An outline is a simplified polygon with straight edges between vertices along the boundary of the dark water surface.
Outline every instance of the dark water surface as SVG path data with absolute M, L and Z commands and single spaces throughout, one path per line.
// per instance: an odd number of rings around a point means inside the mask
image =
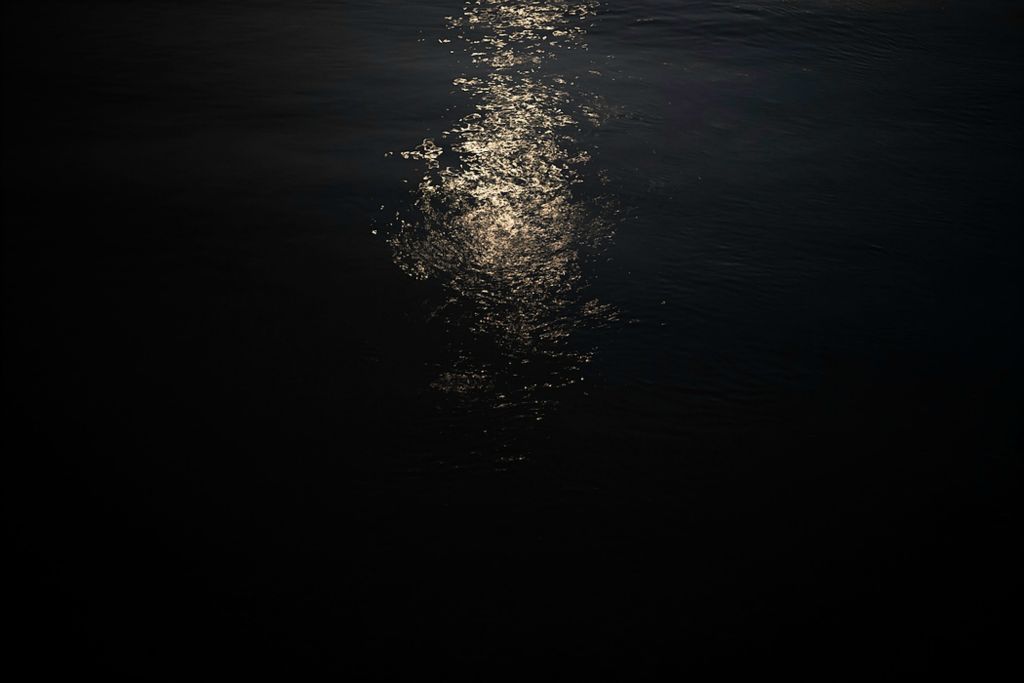
M 14 3 L 4 16 L 4 383 L 8 404 L 8 517 L 26 567 L 24 631 L 49 663 L 174 680 L 195 671 L 329 671 L 361 677 L 474 678 L 627 675 L 771 662 L 824 665 L 826 673 L 990 665 L 1007 652 L 1019 564 L 1012 499 L 1020 484 L 1024 4 L 1015 1 L 903 0 L 611 0 Z

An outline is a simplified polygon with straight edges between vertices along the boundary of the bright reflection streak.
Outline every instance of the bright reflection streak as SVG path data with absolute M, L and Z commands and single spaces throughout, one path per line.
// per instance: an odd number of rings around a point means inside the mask
M 580 201 L 572 192 L 589 157 L 573 137 L 588 109 L 571 80 L 552 72 L 551 64 L 565 51 L 586 47 L 584 24 L 593 13 L 596 2 L 545 0 L 479 0 L 468 4 L 462 16 L 450 19 L 450 28 L 466 41 L 476 69 L 453 82 L 474 101 L 475 111 L 462 118 L 442 139 L 457 156 L 448 167 L 444 148 L 429 139 L 403 157 L 425 160 L 427 169 L 416 194 L 417 220 L 404 222 L 391 240 L 397 263 L 412 276 L 439 281 L 448 295 L 437 313 L 446 324 L 458 360 L 435 383 L 436 388 L 464 393 L 491 392 L 500 399 L 523 398 L 536 401 L 536 390 L 577 382 L 588 354 L 572 347 L 569 337 L 575 329 L 612 318 L 612 309 L 584 295 L 583 261 L 610 235 L 610 224 L 597 201 Z

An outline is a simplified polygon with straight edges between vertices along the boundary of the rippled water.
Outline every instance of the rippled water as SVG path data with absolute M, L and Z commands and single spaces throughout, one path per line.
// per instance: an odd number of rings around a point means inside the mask
M 329 629 L 297 636 L 310 613 L 364 617 L 376 672 L 395 665 L 386 634 L 402 630 L 409 651 L 459 649 L 454 624 L 497 623 L 492 614 L 515 614 L 508 639 L 480 635 L 457 656 L 487 658 L 543 629 L 576 635 L 582 651 L 662 619 L 694 615 L 687 642 L 726 652 L 731 635 L 747 649 L 790 622 L 825 635 L 853 609 L 870 632 L 930 645 L 986 619 L 977 600 L 951 625 L 944 600 L 959 577 L 916 583 L 956 557 L 985 557 L 986 572 L 1008 571 L 991 544 L 960 552 L 981 528 L 997 534 L 1019 477 L 1021 356 L 1024 12 L 1018 0 L 349 0 L 12 3 L 5 19 L 4 235 L 5 385 L 31 485 L 17 492 L 39 528 L 77 549 L 51 572 L 119 638 L 146 652 L 140 611 L 121 569 L 80 567 L 98 533 L 110 558 L 144 547 L 169 576 L 165 610 L 224 611 L 204 628 L 271 640 L 287 660 L 317 637 L 328 654 L 344 639 Z M 549 592 L 581 590 L 561 620 L 538 625 L 523 576 L 535 572 Z M 430 587 L 453 577 L 484 586 L 456 610 Z M 788 598 L 811 574 L 829 600 Z M 517 595 L 478 609 L 474 601 L 497 585 Z M 876 620 L 909 592 L 919 591 L 900 619 Z M 869 581 L 902 573 L 913 578 L 889 594 Z M 250 590 L 279 608 L 252 619 Z M 117 611 L 110 610 L 96 584 L 122 597 Z M 583 559 L 551 581 L 570 550 Z M 435 629 L 429 615 L 448 614 L 450 632 Z M 621 558 L 622 571 L 599 573 L 609 556 Z M 356 598 L 345 591 L 368 584 L 381 590 Z M 735 616 L 739 631 L 707 634 Z M 221 556 L 216 570 L 189 558 Z
M 1015 307 L 1019 291 L 1008 255 L 1020 248 L 1011 226 L 1020 214 L 1014 188 L 1020 176 L 1018 47 L 1019 18 L 1010 4 L 806 2 L 669 3 L 473 2 L 420 31 L 437 85 L 430 97 L 446 107 L 400 156 L 419 165 L 401 170 L 416 187 L 410 199 L 389 200 L 381 209 L 395 220 L 375 220 L 405 272 L 440 285 L 429 297 L 427 324 L 441 328 L 431 387 L 506 410 L 491 433 L 507 418 L 541 417 L 562 403 L 599 416 L 589 428 L 663 439 L 736 428 L 736 421 L 773 423 L 779 403 L 835 401 L 885 381 L 912 395 L 922 382 L 942 382 L 942 365 L 961 375 L 998 372 L 991 359 L 1015 367 L 1007 340 L 1020 329 Z M 598 380 L 599 397 L 565 387 Z M 470 408 L 456 401 L 447 409 L 457 414 Z M 487 411 L 472 413 L 474 421 L 494 419 Z M 981 337 L 998 345 L 982 352 Z M 457 431 L 477 429 L 456 419 Z
M 589 155 L 576 139 L 588 115 L 596 119 L 593 98 L 581 90 L 578 75 L 558 69 L 557 58 L 565 51 L 585 48 L 585 26 L 592 20 L 596 4 L 481 3 L 469 5 L 463 15 L 449 20 L 449 28 L 469 56 L 473 70 L 454 79 L 454 85 L 470 97 L 474 109 L 441 135 L 441 145 L 430 138 L 402 157 L 427 160 L 427 172 L 417 188 L 416 215 L 403 220 L 392 240 L 398 265 L 416 278 L 441 280 L 445 297 L 431 313 L 444 324 L 454 360 L 431 385 L 442 391 L 478 394 L 500 404 L 523 402 L 521 409 L 539 412 L 542 390 L 578 382 L 588 353 L 573 348 L 568 339 L 576 328 L 615 319 L 611 308 L 586 295 L 585 263 L 611 235 L 611 221 L 599 198 L 576 196 Z
M 10 71 L 31 95 L 22 98 L 25 120 L 47 131 L 16 172 L 28 198 L 58 186 L 80 215 L 51 224 L 84 224 L 49 260 L 79 273 L 77 253 L 92 252 L 99 269 L 79 278 L 117 330 L 128 358 L 155 382 L 187 393 L 181 377 L 215 381 L 224 402 L 279 418 L 327 449 L 333 416 L 347 416 L 379 437 L 390 468 L 412 472 L 531 460 L 637 438 L 656 450 L 685 448 L 747 429 L 798 424 L 810 405 L 845 423 L 887 395 L 896 396 L 883 412 L 894 417 L 902 401 L 941 400 L 946 411 L 975 385 L 994 386 L 1018 372 L 1021 136 L 1020 14 L 1014 2 L 796 0 L 785 2 L 481 2 L 414 3 L 351 2 L 98 5 L 90 10 L 61 5 L 65 20 L 51 25 L 25 9 L 24 35 L 49 31 L 62 47 L 30 70 Z M 293 395 L 304 408 L 274 409 L 282 395 Z M 171 337 L 184 345 L 147 355 Z

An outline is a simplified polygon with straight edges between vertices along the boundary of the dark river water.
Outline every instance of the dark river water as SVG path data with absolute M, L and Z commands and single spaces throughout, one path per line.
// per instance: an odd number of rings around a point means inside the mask
M 4 11 L 4 386 L 9 405 L 10 517 L 37 591 L 25 631 L 99 670 L 177 679 L 200 665 L 219 671 L 329 671 L 388 679 L 637 675 L 766 661 L 914 671 L 995 660 L 1009 642 L 1010 578 L 1019 566 L 1011 502 L 1020 483 L 1024 5 L 1014 0 L 534 0 L 141 2 L 15 3 Z

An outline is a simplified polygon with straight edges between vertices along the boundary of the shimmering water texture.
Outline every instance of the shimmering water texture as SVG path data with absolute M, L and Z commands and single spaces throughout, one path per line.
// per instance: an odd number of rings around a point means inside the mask
M 439 283 L 441 294 L 430 316 L 441 325 L 451 356 L 440 365 L 434 388 L 480 399 L 538 405 L 548 401 L 552 391 L 582 380 L 581 369 L 594 353 L 573 337 L 576 331 L 615 319 L 615 311 L 587 294 L 586 263 L 602 250 L 612 233 L 612 210 L 598 194 L 575 191 L 586 178 L 593 178 L 588 151 L 579 145 L 580 131 L 599 124 L 594 97 L 580 89 L 578 74 L 559 70 L 560 58 L 571 51 L 586 50 L 586 27 L 596 8 L 593 2 L 479 0 L 467 4 L 461 16 L 448 18 L 448 33 L 462 43 L 469 58 L 467 70 L 452 81 L 469 99 L 472 109 L 437 139 L 429 139 L 401 156 L 426 164 L 410 211 L 398 215 L 390 237 L 396 263 L 412 277 Z

